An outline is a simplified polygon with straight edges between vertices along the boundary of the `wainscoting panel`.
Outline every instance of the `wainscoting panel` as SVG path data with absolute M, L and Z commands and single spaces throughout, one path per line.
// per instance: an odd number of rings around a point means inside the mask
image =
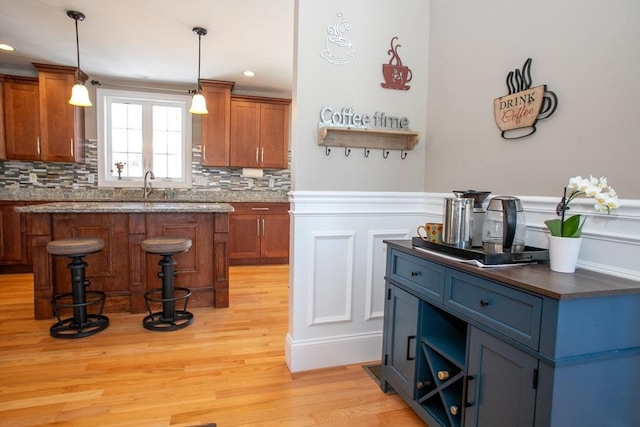
M 311 261 L 313 268 L 310 272 L 310 281 L 313 291 L 308 293 L 310 297 L 309 306 L 309 326 L 326 323 L 351 321 L 351 306 L 353 283 L 353 261 L 354 231 L 348 232 L 322 233 L 312 233 L 314 244 L 311 254 Z M 323 260 L 331 260 L 331 266 L 324 265 Z

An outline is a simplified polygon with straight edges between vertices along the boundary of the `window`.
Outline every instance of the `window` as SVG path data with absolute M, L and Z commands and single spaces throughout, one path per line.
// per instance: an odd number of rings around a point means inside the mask
M 97 93 L 98 135 L 98 185 L 108 187 L 142 187 L 146 170 L 152 170 L 155 176 L 153 184 L 156 188 L 182 188 L 191 186 L 191 118 L 188 112 L 189 96 L 126 91 L 98 88 Z

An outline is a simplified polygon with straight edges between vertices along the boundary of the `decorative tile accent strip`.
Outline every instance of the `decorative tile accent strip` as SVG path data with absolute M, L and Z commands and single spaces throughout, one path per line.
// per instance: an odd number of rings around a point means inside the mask
M 118 189 L 98 187 L 96 178 L 95 183 L 89 183 L 89 174 L 97 175 L 97 140 L 86 140 L 86 160 L 85 164 L 71 163 L 54 163 L 35 161 L 0 160 L 0 199 L 6 198 L 10 199 L 11 194 L 39 194 L 46 197 L 42 200 L 63 199 L 86 200 L 106 197 L 133 199 L 138 198 L 139 189 Z M 265 170 L 263 178 L 242 178 L 242 168 L 208 168 L 201 165 L 200 146 L 192 148 L 192 173 L 193 183 L 191 189 L 177 190 L 171 193 L 171 198 L 190 200 L 218 200 L 222 194 L 212 195 L 207 193 L 214 192 L 239 192 L 262 193 L 244 197 L 236 194 L 235 201 L 247 200 L 258 201 L 263 195 L 265 199 L 282 198 L 286 201 L 286 193 L 291 189 L 291 170 Z M 160 190 L 153 192 L 161 198 L 169 198 L 167 192 Z M 35 174 L 37 180 L 32 183 L 30 174 Z M 81 192 L 75 192 L 71 195 L 69 190 L 89 190 Z M 75 193 L 86 193 L 81 196 Z

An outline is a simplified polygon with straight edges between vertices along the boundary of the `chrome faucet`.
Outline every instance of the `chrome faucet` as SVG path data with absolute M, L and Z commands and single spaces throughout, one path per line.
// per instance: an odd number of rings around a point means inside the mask
M 145 172 L 144 179 L 144 186 L 143 190 L 144 198 L 146 199 L 151 192 L 152 188 L 151 184 L 148 180 L 148 178 L 151 180 L 155 179 L 155 176 L 152 170 L 148 170 Z

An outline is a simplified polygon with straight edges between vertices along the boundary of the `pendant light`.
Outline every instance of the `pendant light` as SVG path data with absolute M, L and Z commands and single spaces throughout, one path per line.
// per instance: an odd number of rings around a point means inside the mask
M 77 55 L 77 80 L 72 89 L 72 92 L 69 104 L 76 106 L 88 107 L 93 106 L 89 98 L 88 91 L 80 79 L 80 72 L 81 74 L 80 65 L 79 43 L 78 30 L 78 21 L 82 21 L 85 19 L 85 15 L 81 12 L 69 10 L 66 15 L 75 20 L 76 39 Z
M 192 103 L 189 112 L 193 114 L 208 114 L 208 111 L 206 107 L 206 101 L 204 97 L 201 92 L 200 78 L 200 74 L 201 50 L 201 37 L 207 34 L 207 30 L 201 27 L 194 27 L 192 31 L 198 35 L 199 43 L 198 70 L 198 88 L 192 99 Z

